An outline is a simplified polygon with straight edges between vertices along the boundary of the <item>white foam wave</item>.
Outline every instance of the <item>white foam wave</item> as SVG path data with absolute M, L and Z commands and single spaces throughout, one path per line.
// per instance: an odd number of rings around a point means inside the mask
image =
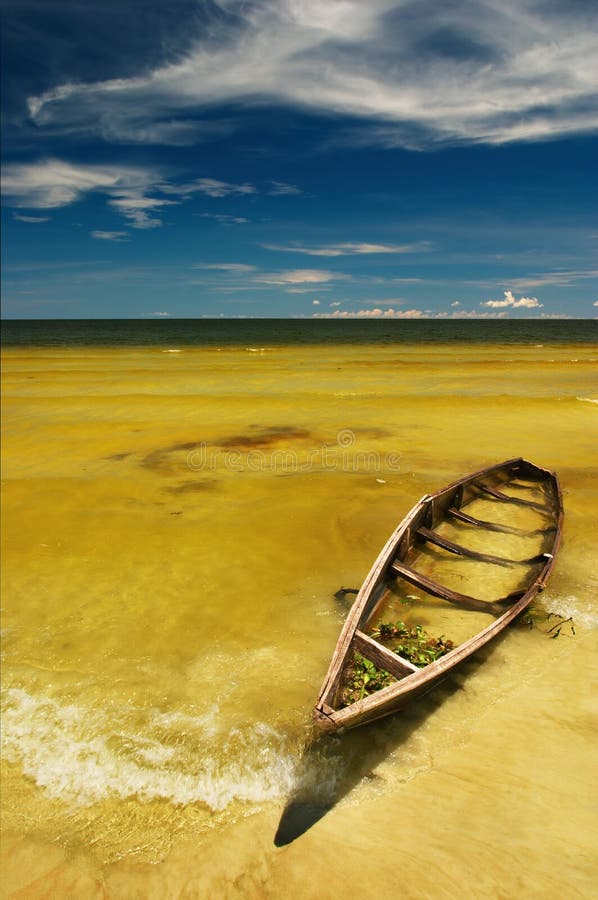
M 575 398 L 579 401 L 591 403 L 598 404 L 598 399 L 583 397 L 579 397 L 579 396 Z
M 179 353 L 184 352 L 180 349 L 165 349 L 160 352 L 167 353 Z
M 33 696 L 18 687 L 4 691 L 2 747 L 6 760 L 21 765 L 25 774 L 46 790 L 51 797 L 87 805 L 109 797 L 136 798 L 142 801 L 165 799 L 175 804 L 202 803 L 214 811 L 222 810 L 235 801 L 256 803 L 285 797 L 299 778 L 297 757 L 287 738 L 265 723 L 249 724 L 245 727 L 231 729 L 215 743 L 201 732 L 204 717 L 154 712 L 141 727 L 114 728 L 104 711 L 61 704 L 54 699 Z M 140 733 L 146 728 L 150 729 L 150 735 Z

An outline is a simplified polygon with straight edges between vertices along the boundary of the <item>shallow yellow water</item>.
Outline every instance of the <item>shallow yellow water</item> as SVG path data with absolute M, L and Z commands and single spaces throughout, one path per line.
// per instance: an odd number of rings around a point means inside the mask
M 598 620 L 595 523 L 598 507 L 596 346 L 346 346 L 263 348 L 8 350 L 3 354 L 3 763 L 4 897 L 335 897 L 343 891 L 378 897 L 591 897 L 596 874 L 596 798 L 591 779 L 596 665 L 593 630 Z M 541 629 L 515 628 L 410 711 L 303 753 L 314 701 L 347 608 L 331 596 L 341 586 L 358 586 L 394 525 L 422 494 L 476 468 L 520 454 L 559 472 L 564 490 L 567 531 L 557 567 L 537 609 L 573 616 L 576 630 L 551 641 Z M 278 849 L 272 841 L 286 801 L 297 794 L 333 807 L 295 842 Z

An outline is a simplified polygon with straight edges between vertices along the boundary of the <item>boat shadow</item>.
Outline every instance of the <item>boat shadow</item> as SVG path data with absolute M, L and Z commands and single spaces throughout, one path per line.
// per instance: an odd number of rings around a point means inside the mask
M 424 696 L 412 702 L 404 711 L 344 733 L 329 735 L 314 731 L 303 747 L 299 764 L 297 782 L 284 807 L 274 838 L 274 846 L 280 847 L 290 844 L 317 823 L 359 784 L 366 780 L 377 780 L 375 769 L 391 753 L 398 749 L 453 695 L 462 690 L 469 680 L 491 655 L 502 641 L 502 634 L 488 646 L 478 651 L 474 657 L 464 661 Z

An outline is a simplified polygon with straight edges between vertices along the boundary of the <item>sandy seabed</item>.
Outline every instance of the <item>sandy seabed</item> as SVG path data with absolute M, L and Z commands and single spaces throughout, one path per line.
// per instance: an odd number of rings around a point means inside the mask
M 344 892 L 365 897 L 584 898 L 595 896 L 597 835 L 593 737 L 595 725 L 596 659 L 593 647 L 598 608 L 594 524 L 598 513 L 596 346 L 402 346 L 234 348 L 52 349 L 10 349 L 4 353 L 3 544 L 3 683 L 2 897 L 13 898 L 335 897 Z M 422 494 L 481 466 L 520 455 L 559 472 L 565 493 L 566 539 L 538 611 L 572 616 L 576 627 L 551 641 L 542 629 L 514 628 L 411 710 L 334 740 L 323 751 L 306 750 L 311 709 L 346 610 L 331 596 L 340 585 L 358 585 L 397 521 Z M 286 803 L 295 795 L 328 811 L 286 847 L 273 842 Z

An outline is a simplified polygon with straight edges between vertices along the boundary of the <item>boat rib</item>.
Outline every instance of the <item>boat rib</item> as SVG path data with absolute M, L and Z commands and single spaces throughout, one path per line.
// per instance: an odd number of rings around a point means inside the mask
M 480 519 L 465 513 L 461 510 L 454 507 L 450 507 L 447 512 L 449 516 L 465 523 L 492 531 L 523 536 L 541 534 L 556 530 L 556 526 L 549 526 L 544 529 L 535 529 L 530 531 L 512 526 L 505 525 Z
M 501 502 L 506 502 L 528 507 L 542 512 L 551 513 L 551 508 L 543 504 L 508 495 L 501 491 L 478 482 L 474 482 L 473 486 L 477 488 L 482 492 Z
M 511 596 L 494 601 L 485 601 L 452 590 L 396 560 L 389 566 L 394 574 L 415 586 L 419 587 L 427 593 L 468 609 L 492 613 L 497 611 L 497 605 L 502 605 L 511 602 Z
M 417 530 L 417 534 L 427 542 L 438 546 L 452 553 L 483 562 L 504 566 L 532 564 L 542 562 L 545 558 L 545 554 L 538 554 L 527 559 L 518 560 L 487 554 L 472 550 L 464 546 L 449 540 L 435 531 L 422 526 Z

